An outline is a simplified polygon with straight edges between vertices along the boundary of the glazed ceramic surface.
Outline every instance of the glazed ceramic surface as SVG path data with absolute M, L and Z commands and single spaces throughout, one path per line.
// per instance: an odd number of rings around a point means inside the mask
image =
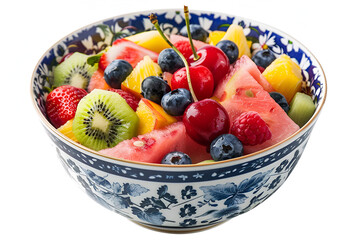
M 73 142 L 56 131 L 46 119 L 45 110 L 46 89 L 51 81 L 53 69 L 63 57 L 70 52 L 80 51 L 88 54 L 97 53 L 110 45 L 114 39 L 153 28 L 148 17 L 150 11 L 116 17 L 89 25 L 65 37 L 49 49 L 36 66 L 32 80 L 32 97 L 48 134 L 55 145 L 58 155 L 69 174 L 79 183 L 89 196 L 103 206 L 132 220 L 155 229 L 174 231 L 191 231 L 209 227 L 249 211 L 272 195 L 287 179 L 299 160 L 302 154 L 326 97 L 326 83 L 324 74 L 318 62 L 306 48 L 286 34 L 266 25 L 238 17 L 216 13 L 192 12 L 190 22 L 199 24 L 207 30 L 226 30 L 229 24 L 236 23 L 243 27 L 248 40 L 252 41 L 252 51 L 269 48 L 277 55 L 286 53 L 302 67 L 304 81 L 317 106 L 314 116 L 307 124 L 290 138 L 266 150 L 238 159 L 212 164 L 185 166 L 165 166 L 153 164 L 146 164 L 108 158 Z M 160 25 L 166 34 L 176 34 L 185 24 L 182 12 L 177 10 L 152 11 L 157 14 Z

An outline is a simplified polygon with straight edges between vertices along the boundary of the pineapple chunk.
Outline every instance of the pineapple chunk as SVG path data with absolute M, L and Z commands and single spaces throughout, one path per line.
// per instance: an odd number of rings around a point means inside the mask
M 141 84 L 143 80 L 147 77 L 152 76 L 160 76 L 162 73 L 160 66 L 152 60 L 149 56 L 145 56 L 136 66 L 131 73 L 125 80 L 126 81 L 122 82 L 121 89 L 125 91 L 129 92 L 139 98 L 142 98 L 141 91 Z
M 139 33 L 125 38 L 143 47 L 155 52 L 159 53 L 164 49 L 166 48 L 170 48 L 170 46 L 161 36 L 157 30 L 151 30 L 153 31 L 148 31 Z
M 213 31 L 209 33 L 209 44 L 216 46 L 216 45 L 224 36 L 226 32 L 224 31 Z
M 272 62 L 265 70 L 263 73 L 263 75 L 265 78 L 272 86 L 276 91 L 284 95 L 288 103 L 290 103 L 293 97 L 297 92 L 301 91 L 302 83 L 302 78 L 301 69 L 299 65 L 293 61 L 291 59 L 288 55 L 283 54 Z
M 246 55 L 249 57 L 251 57 L 250 49 L 246 38 L 244 34 L 243 29 L 241 26 L 235 24 L 231 24 L 227 30 L 225 34 L 221 40 L 229 40 L 233 41 L 238 47 L 239 53 L 238 59 L 239 58 L 244 55 Z

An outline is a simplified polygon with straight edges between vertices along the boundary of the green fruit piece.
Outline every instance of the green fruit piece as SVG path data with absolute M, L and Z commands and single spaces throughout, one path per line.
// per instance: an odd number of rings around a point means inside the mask
M 126 139 L 130 139 L 136 135 L 139 121 L 137 115 L 121 96 L 117 93 L 105 90 L 95 89 L 83 98 L 79 102 L 73 123 L 73 132 L 77 140 L 83 145 L 97 151 L 102 149 L 114 147 L 120 142 Z
M 53 85 L 56 87 L 63 85 L 71 85 L 79 88 L 86 89 L 89 83 L 90 79 L 92 75 L 98 68 L 98 64 L 91 65 L 86 62 L 89 56 L 78 52 L 75 52 L 68 58 L 57 66 L 54 71 L 54 81 Z
M 294 97 L 290 104 L 290 109 L 288 113 L 288 116 L 300 127 L 304 126 L 312 116 L 314 113 L 316 108 L 310 96 L 305 94 L 306 93 L 297 92 Z
M 198 163 L 199 164 L 205 164 L 210 163 L 214 163 L 217 161 L 213 160 L 205 160 Z

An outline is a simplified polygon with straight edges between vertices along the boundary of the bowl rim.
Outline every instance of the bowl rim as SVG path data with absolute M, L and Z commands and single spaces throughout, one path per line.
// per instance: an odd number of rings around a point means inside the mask
M 318 105 L 313 115 L 305 125 L 288 137 L 277 143 L 271 146 L 255 152 L 236 158 L 215 162 L 198 164 L 180 165 L 166 165 L 158 163 L 154 163 L 140 162 L 107 156 L 84 146 L 72 140 L 59 132 L 48 120 L 42 113 L 36 102 L 33 89 L 34 83 L 33 79 L 35 78 L 36 72 L 41 62 L 48 53 L 53 48 L 64 40 L 69 36 L 73 35 L 78 32 L 85 29 L 110 20 L 128 16 L 143 14 L 148 14 L 155 12 L 183 11 L 182 9 L 172 8 L 167 8 L 165 9 L 157 9 L 131 12 L 99 20 L 79 28 L 75 31 L 71 32 L 50 46 L 39 59 L 34 68 L 30 83 L 30 94 L 31 100 L 43 124 L 50 131 L 69 145 L 74 145 L 84 151 L 89 152 L 94 155 L 101 158 L 104 161 L 111 163 L 109 160 L 117 162 L 122 162 L 130 164 L 154 167 L 155 168 L 190 168 L 220 165 L 235 162 L 246 162 L 246 160 L 253 160 L 253 156 L 260 155 L 289 141 L 301 133 L 306 131 L 317 119 L 323 107 L 327 97 L 327 79 L 323 67 L 313 53 L 299 41 L 295 38 L 280 30 L 267 24 L 254 20 L 236 15 L 229 14 L 221 12 L 214 12 L 198 10 L 193 10 L 189 13 L 204 14 L 210 14 L 225 15 L 231 17 L 238 18 L 246 22 L 254 23 L 259 26 L 262 26 L 269 30 L 289 39 L 296 43 L 312 60 L 319 68 L 324 80 L 323 83 L 323 96 L 318 103 Z

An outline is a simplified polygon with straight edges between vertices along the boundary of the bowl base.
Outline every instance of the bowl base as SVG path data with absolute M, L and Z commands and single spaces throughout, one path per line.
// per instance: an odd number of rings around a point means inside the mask
M 180 234 L 193 233 L 202 231 L 210 229 L 214 227 L 216 227 L 224 223 L 224 221 L 210 225 L 201 226 L 193 227 L 174 227 L 158 226 L 132 221 L 135 223 L 139 225 L 148 229 L 160 232 L 175 234 Z

